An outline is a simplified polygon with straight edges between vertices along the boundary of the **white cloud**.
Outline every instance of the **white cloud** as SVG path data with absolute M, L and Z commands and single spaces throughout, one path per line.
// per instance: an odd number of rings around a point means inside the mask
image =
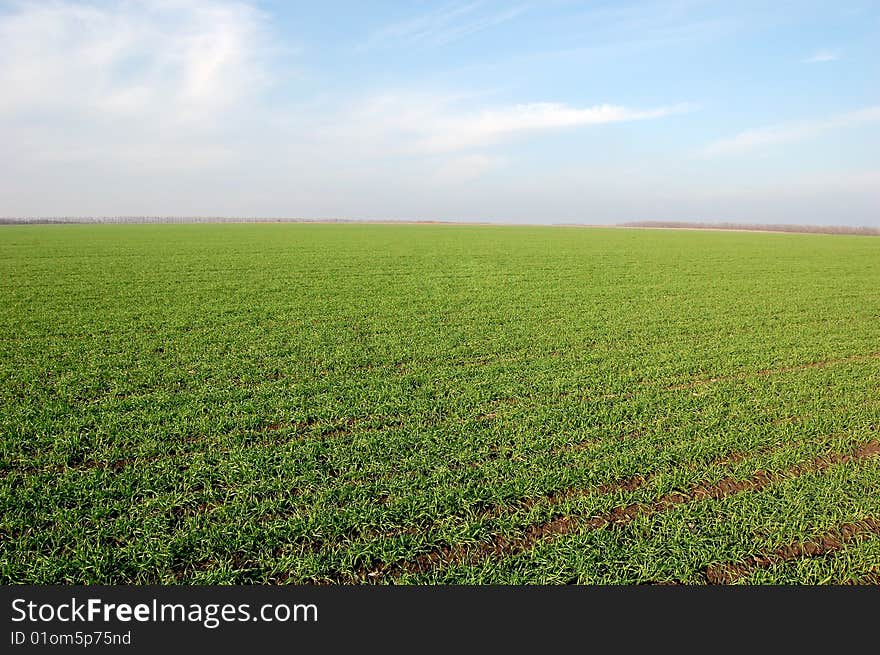
M 349 115 L 338 120 L 332 129 L 338 133 L 340 124 L 347 124 L 346 135 L 364 137 L 383 150 L 389 149 L 411 154 L 428 154 L 483 149 L 520 135 L 585 126 L 653 119 L 693 110 L 693 106 L 685 104 L 647 109 L 635 109 L 609 104 L 580 107 L 550 102 L 518 104 L 474 110 L 461 108 L 456 99 L 414 95 L 392 95 L 375 97 L 355 108 Z
M 32 184 L 54 185 L 59 167 L 75 165 L 99 175 L 142 177 L 175 171 L 215 170 L 238 156 L 234 132 L 241 131 L 261 113 L 252 101 L 270 82 L 267 65 L 272 45 L 265 16 L 247 4 L 223 0 L 157 0 L 141 2 L 93 3 L 65 1 L 16 3 L 0 14 L 0 139 L 15 160 L 18 174 L 27 176 Z
M 801 61 L 808 64 L 817 63 L 824 63 L 837 61 L 841 58 L 838 53 L 828 50 L 820 50 Z
M 880 105 L 835 115 L 825 119 L 787 123 L 747 130 L 733 136 L 715 141 L 702 150 L 701 157 L 712 157 L 738 154 L 764 148 L 770 146 L 797 142 L 809 139 L 829 131 L 880 122 Z
M 267 78 L 260 64 L 260 43 L 264 43 L 264 17 L 248 5 L 222 1 L 157 0 L 152 2 L 127 2 L 96 5 L 68 2 L 22 2 L 0 17 L 0 87 L 6 91 L 0 96 L 0 113 L 13 116 L 56 113 L 71 116 L 147 119 L 163 125 L 179 122 L 205 123 L 261 88 Z

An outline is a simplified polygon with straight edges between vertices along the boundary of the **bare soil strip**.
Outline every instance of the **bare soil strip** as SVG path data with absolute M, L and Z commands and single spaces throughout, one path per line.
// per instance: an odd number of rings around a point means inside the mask
M 709 565 L 703 572 L 708 583 L 715 585 L 733 583 L 756 570 L 766 568 L 776 564 L 794 560 L 823 556 L 840 550 L 848 543 L 873 535 L 880 535 L 880 519 L 869 517 L 857 523 L 844 523 L 809 541 L 791 543 L 770 552 L 756 554 L 743 561 Z
M 600 495 L 610 494 L 616 491 L 635 491 L 651 479 L 654 474 L 640 474 L 592 487 L 579 486 L 551 491 L 539 496 L 515 499 L 502 504 L 487 505 L 476 517 L 480 520 L 489 520 L 496 519 L 516 509 L 528 509 L 540 504 L 548 504 L 552 506 L 577 496 Z M 398 562 L 387 566 L 377 564 L 360 566 L 354 573 L 336 572 L 324 580 L 336 584 L 342 584 L 356 580 L 362 581 L 375 579 L 378 575 L 402 566 L 405 562 Z M 756 454 L 766 454 L 800 442 L 790 442 L 747 451 L 734 451 L 716 458 L 705 464 L 707 466 L 734 463 Z M 391 531 L 374 529 L 362 530 L 358 536 L 368 538 L 391 537 L 407 534 L 414 535 L 431 528 L 411 527 Z M 312 540 L 299 543 L 309 552 L 317 552 L 327 544 Z M 286 580 L 285 574 L 280 574 L 279 579 Z M 282 553 L 278 552 L 275 556 L 280 557 Z
M 651 503 L 639 503 L 618 507 L 601 516 L 561 515 L 546 522 L 530 525 L 520 535 L 510 536 L 499 535 L 491 541 L 477 544 L 460 544 L 443 546 L 406 561 L 376 567 L 357 576 L 369 580 L 378 580 L 384 577 L 394 578 L 407 573 L 417 574 L 456 564 L 472 565 L 489 558 L 510 557 L 527 551 L 537 545 L 569 534 L 596 529 L 623 527 L 637 518 L 666 511 L 679 505 L 704 500 L 718 500 L 740 493 L 760 490 L 785 479 L 823 471 L 835 465 L 853 462 L 880 455 L 880 441 L 871 441 L 851 453 L 830 453 L 780 472 L 757 471 L 751 478 L 740 480 L 728 477 L 711 484 L 702 484 L 681 492 L 670 492 Z M 547 499 L 555 505 L 572 492 L 565 492 Z M 590 493 L 603 493 L 600 487 Z M 636 483 L 634 478 L 632 483 L 638 486 L 645 482 Z
M 635 491 L 654 477 L 652 473 L 632 476 L 593 487 L 584 487 L 580 486 L 552 491 L 540 496 L 527 498 L 487 507 L 479 516 L 479 520 L 490 520 L 499 518 L 515 508 L 527 510 L 539 504 L 553 506 L 577 497 L 608 494 L 618 491 Z M 386 565 L 380 564 L 362 567 L 353 574 L 358 579 L 374 579 L 384 575 L 397 575 L 409 571 L 421 571 L 429 561 L 446 559 L 452 552 L 465 546 L 444 546 L 421 556 L 410 562 L 402 561 Z M 741 461 L 750 456 L 771 453 L 802 442 L 788 442 L 745 451 L 733 451 L 702 465 L 707 466 L 718 465 L 722 466 Z M 335 582 L 343 582 L 352 576 L 341 573 L 331 576 Z M 569 518 L 562 516 L 552 522 L 565 523 Z M 547 526 L 551 532 L 558 526 Z

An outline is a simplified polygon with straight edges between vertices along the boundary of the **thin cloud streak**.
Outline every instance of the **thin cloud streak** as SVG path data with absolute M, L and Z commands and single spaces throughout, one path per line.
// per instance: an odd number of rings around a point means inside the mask
M 701 157 L 708 158 L 745 153 L 772 146 L 799 142 L 813 138 L 829 131 L 855 127 L 880 122 L 880 105 L 878 105 L 836 115 L 826 119 L 789 123 L 747 130 L 728 138 L 720 139 L 710 144 L 699 153 Z
M 840 59 L 840 55 L 835 52 L 827 50 L 821 50 L 808 57 L 801 61 L 804 63 L 810 64 L 817 63 L 825 63 L 837 61 Z
M 344 124 L 346 135 L 371 136 L 378 149 L 385 152 L 397 150 L 409 154 L 431 154 L 484 149 L 519 136 L 549 131 L 596 125 L 657 119 L 698 109 L 695 105 L 683 104 L 646 109 L 637 109 L 609 104 L 603 104 L 580 108 L 561 103 L 543 102 L 484 108 L 476 111 L 461 109 L 445 98 L 413 96 L 387 95 L 371 99 L 356 109 L 348 116 L 336 120 L 332 130 L 339 134 L 340 124 Z
M 422 148 L 432 151 L 458 150 L 490 145 L 518 134 L 593 125 L 654 119 L 691 110 L 690 105 L 681 105 L 644 110 L 638 110 L 615 105 L 606 104 L 583 108 L 572 107 L 564 104 L 547 102 L 524 104 L 494 109 L 487 109 L 476 114 L 442 117 L 435 123 L 430 133 L 419 141 Z
M 376 31 L 362 44 L 355 49 L 359 52 L 408 45 L 428 44 L 436 46 L 448 44 L 515 19 L 530 9 L 530 5 L 519 5 L 504 10 L 492 12 L 481 11 L 485 2 L 479 1 L 470 3 L 462 3 L 390 24 Z

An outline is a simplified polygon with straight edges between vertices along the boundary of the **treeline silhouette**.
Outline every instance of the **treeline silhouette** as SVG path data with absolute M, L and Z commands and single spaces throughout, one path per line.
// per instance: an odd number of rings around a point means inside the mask
M 720 223 L 660 221 L 637 221 L 618 224 L 622 227 L 647 228 L 698 229 L 786 232 L 797 233 L 842 234 L 879 236 L 880 228 L 843 226 L 824 226 L 785 224 L 753 224 L 724 222 Z
M 425 220 L 391 221 L 323 218 L 315 219 L 284 217 L 232 217 L 226 216 L 206 217 L 125 216 L 91 217 L 72 216 L 70 217 L 0 217 L 0 225 L 43 224 L 160 224 L 233 223 L 380 223 L 387 222 L 437 224 L 477 224 L 477 222 Z M 781 232 L 880 236 L 880 228 L 824 225 L 825 226 L 789 224 L 758 224 L 723 222 L 718 223 L 673 221 L 634 221 L 607 226 L 611 227 L 644 228 L 735 230 Z M 602 227 L 594 224 L 588 227 Z M 574 226 L 578 224 L 562 224 Z
M 344 219 L 308 219 L 284 217 L 190 217 L 158 216 L 118 216 L 96 217 L 71 216 L 69 217 L 0 217 L 0 224 L 154 224 L 177 223 L 181 224 L 196 223 L 253 223 L 276 222 L 314 223 L 343 222 L 357 222 Z

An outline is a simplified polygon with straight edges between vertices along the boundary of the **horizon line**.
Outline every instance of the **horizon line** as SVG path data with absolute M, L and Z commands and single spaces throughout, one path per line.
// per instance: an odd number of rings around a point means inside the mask
M 74 216 L 0 217 L 0 225 L 123 224 L 262 224 L 273 223 L 308 224 L 460 225 L 511 227 L 552 227 L 707 230 L 855 235 L 880 236 L 880 227 L 845 225 L 817 225 L 786 223 L 743 223 L 727 221 L 634 221 L 600 224 L 569 222 L 538 223 L 451 219 L 369 219 L 323 218 L 206 216 Z

